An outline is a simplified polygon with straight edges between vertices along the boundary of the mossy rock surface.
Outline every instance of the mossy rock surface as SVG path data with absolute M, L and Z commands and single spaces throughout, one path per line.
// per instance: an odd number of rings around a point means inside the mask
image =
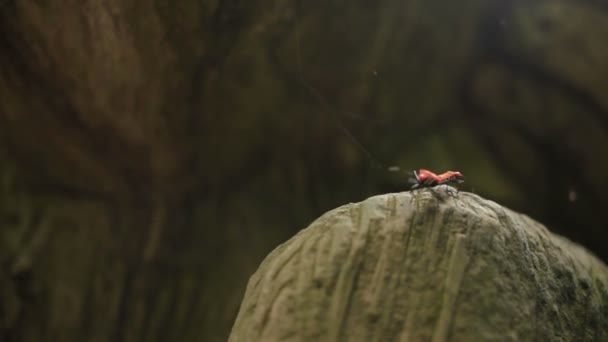
M 270 254 L 251 278 L 230 338 L 230 342 L 255 341 L 502 341 L 562 340 L 593 341 L 608 340 L 608 268 L 580 246 L 552 233 L 531 219 L 471 193 L 451 193 L 446 186 L 435 189 L 375 196 L 360 203 L 349 204 L 328 212 Z

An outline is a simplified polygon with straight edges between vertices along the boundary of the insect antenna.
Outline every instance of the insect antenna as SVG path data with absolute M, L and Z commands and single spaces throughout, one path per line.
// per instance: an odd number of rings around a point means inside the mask
M 335 111 L 325 98 L 304 76 L 302 58 L 299 25 L 300 1 L 295 0 L 295 4 L 294 17 L 295 17 L 294 32 L 296 44 L 296 53 L 298 80 L 302 85 L 315 100 L 324 114 L 332 119 L 335 125 L 366 158 L 370 163 L 372 168 L 390 172 L 396 172 L 409 173 L 396 166 L 389 166 L 377 158 L 371 151 L 366 148 L 344 124 Z

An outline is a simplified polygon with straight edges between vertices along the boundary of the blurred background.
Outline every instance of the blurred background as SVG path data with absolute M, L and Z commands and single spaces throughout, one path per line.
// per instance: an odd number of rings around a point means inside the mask
M 608 127 L 608 4 L 603 1 L 538 0 L 490 1 L 401 0 L 305 1 L 181 0 L 78 0 L 1 0 L 0 15 L 0 341 L 225 341 L 251 274 L 270 251 L 327 211 L 380 193 L 407 191 L 407 175 L 386 171 L 390 165 L 406 170 L 425 168 L 437 171 L 460 170 L 467 179 L 461 190 L 474 192 L 542 222 L 552 231 L 576 241 L 607 261 Z

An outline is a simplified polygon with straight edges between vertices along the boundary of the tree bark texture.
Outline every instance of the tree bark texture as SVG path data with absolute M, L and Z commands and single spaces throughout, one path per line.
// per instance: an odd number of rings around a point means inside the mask
M 252 12 L 238 1 L 23 1 L 0 1 L 0 137 L 2 141 L 0 260 L 3 266 L 0 278 L 0 341 L 222 341 L 234 318 L 245 276 L 253 268 L 237 253 L 231 254 L 223 234 L 239 235 L 240 218 L 219 220 L 235 207 L 242 207 L 243 196 L 235 195 L 225 184 L 243 189 L 249 178 L 238 173 L 251 160 L 243 160 L 235 153 L 219 151 L 215 131 L 231 134 L 220 127 L 235 119 L 225 115 L 219 125 L 203 94 L 218 78 L 218 72 Z M 268 249 L 272 243 L 249 238 L 248 252 L 255 256 Z M 250 218 L 264 215 L 263 210 L 241 211 Z M 225 163 L 216 156 L 236 157 Z
M 256 341 L 597 341 L 608 339 L 608 268 L 581 247 L 551 233 L 543 226 L 527 217 L 470 193 L 449 194 L 445 188 L 375 196 L 360 203 L 349 204 L 328 212 L 270 254 L 251 278 L 230 338 L 231 342 Z

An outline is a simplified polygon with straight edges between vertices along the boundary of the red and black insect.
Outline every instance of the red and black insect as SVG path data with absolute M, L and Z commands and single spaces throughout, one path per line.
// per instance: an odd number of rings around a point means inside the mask
M 424 169 L 420 169 L 419 171 L 413 171 L 413 177 L 410 177 L 409 182 L 412 184 L 411 189 L 414 189 L 428 187 L 432 187 L 443 184 L 454 183 L 464 183 L 464 177 L 461 172 L 457 171 L 448 171 L 444 173 L 438 175 L 428 170 Z

